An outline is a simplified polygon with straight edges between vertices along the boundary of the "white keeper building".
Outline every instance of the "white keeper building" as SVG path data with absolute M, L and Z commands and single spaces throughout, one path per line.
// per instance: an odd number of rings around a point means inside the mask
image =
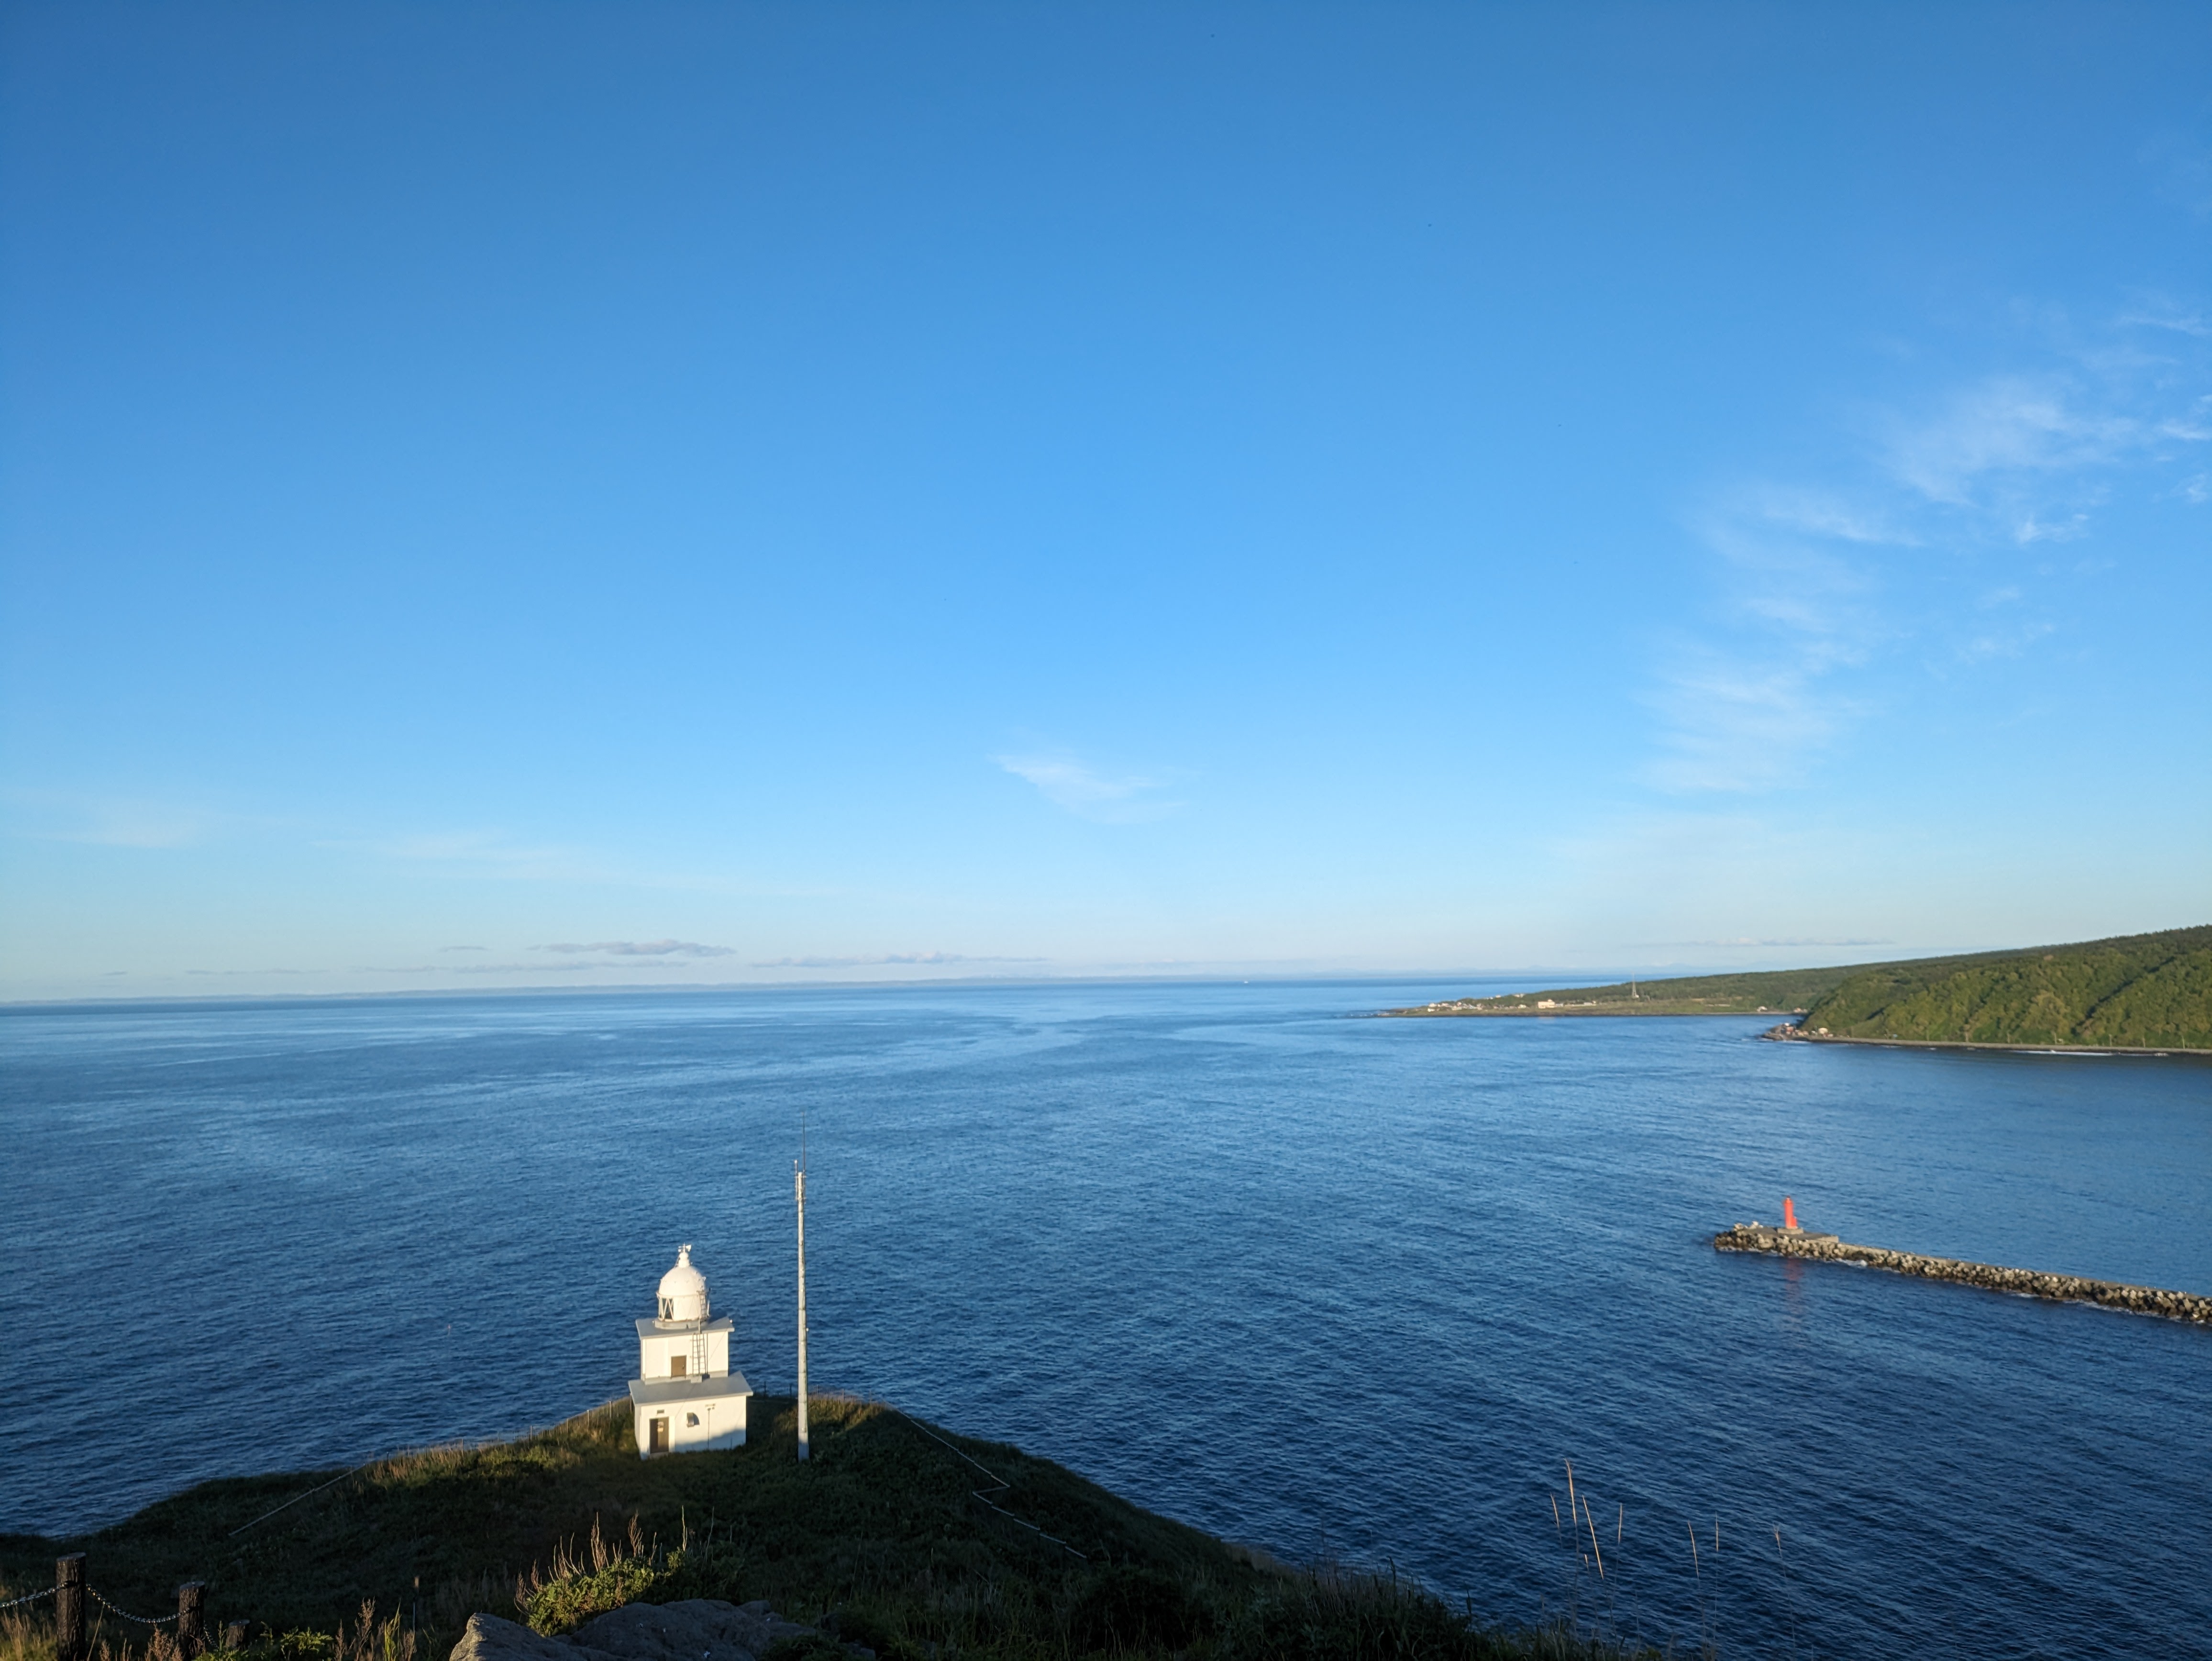
M 640 1376 L 629 1382 L 636 1442 L 641 1458 L 663 1453 L 734 1447 L 745 1443 L 750 1384 L 728 1365 L 732 1319 L 712 1318 L 705 1276 L 690 1262 L 690 1244 L 682 1245 L 676 1263 L 659 1282 L 656 1315 L 635 1322 L 640 1345 Z

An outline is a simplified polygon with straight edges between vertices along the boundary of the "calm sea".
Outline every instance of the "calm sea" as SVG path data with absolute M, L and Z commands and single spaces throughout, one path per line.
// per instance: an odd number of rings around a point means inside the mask
M 813 1377 L 1056 1458 L 1139 1502 L 1284 1556 L 1394 1565 L 1504 1621 L 1572 1609 L 1629 1634 L 1747 1654 L 2057 1656 L 2212 1653 L 2212 1330 L 1855 1270 L 1717 1255 L 1706 1237 L 1795 1198 L 1807 1222 L 1874 1244 L 2212 1293 L 2212 1069 L 2203 1064 L 1818 1049 L 1758 1043 L 1762 1020 L 1376 1021 L 1362 1012 L 1471 988 L 1461 983 L 955 989 L 333 1001 L 0 1012 L 5 1224 L 0 1286 L 0 1529 L 55 1532 L 111 1520 L 199 1477 L 353 1463 L 380 1450 L 541 1425 L 622 1393 L 657 1277 L 690 1240 L 756 1388 L 789 1390 L 793 1375 L 791 1159 L 808 1122 Z M 1571 1457 L 1607 1561 L 1601 1583 L 1553 1524 Z

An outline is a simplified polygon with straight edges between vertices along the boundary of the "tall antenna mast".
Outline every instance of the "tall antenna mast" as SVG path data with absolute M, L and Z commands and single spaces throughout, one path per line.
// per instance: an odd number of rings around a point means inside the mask
M 802 1112 L 802 1156 L 794 1167 L 798 1228 L 797 1416 L 797 1458 L 803 1463 L 809 1458 L 807 1360 L 807 1327 L 805 1298 L 805 1116 Z

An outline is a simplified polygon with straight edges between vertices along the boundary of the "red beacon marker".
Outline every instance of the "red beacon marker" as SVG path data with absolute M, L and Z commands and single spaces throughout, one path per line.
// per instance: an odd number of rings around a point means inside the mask
M 1784 1226 L 1785 1230 L 1796 1232 L 1800 1226 L 1796 1219 L 1794 1208 L 1794 1202 L 1791 1197 L 1785 1196 L 1784 1206 Z

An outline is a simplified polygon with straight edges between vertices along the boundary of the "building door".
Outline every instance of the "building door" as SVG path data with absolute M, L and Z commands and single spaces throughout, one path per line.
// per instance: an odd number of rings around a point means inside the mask
M 670 1421 L 666 1416 L 656 1416 L 649 1421 L 649 1453 L 668 1452 L 670 1447 Z

